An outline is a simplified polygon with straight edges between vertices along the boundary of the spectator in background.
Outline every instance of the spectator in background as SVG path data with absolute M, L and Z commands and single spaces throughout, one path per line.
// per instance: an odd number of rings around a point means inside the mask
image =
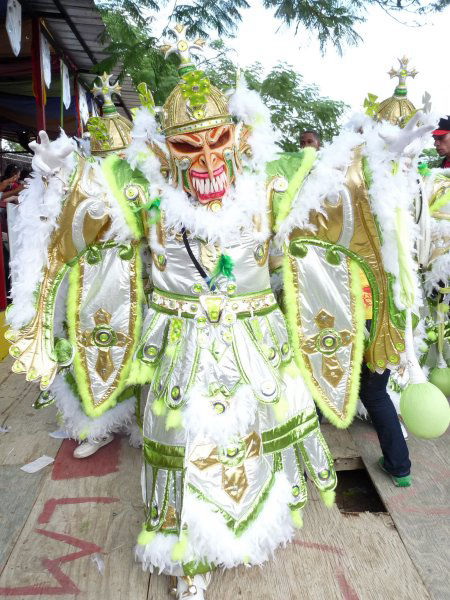
M 440 119 L 438 124 L 438 128 L 432 132 L 434 140 L 434 145 L 439 156 L 443 157 L 443 160 L 440 166 L 442 168 L 450 168 L 450 115 L 447 116 Z
M 11 164 L 6 167 L 4 175 L 0 178 L 0 207 L 5 208 L 8 198 L 18 195 L 16 194 L 24 187 L 18 184 L 19 175 L 19 169 L 14 165 Z
M 20 171 L 15 165 L 9 164 L 0 180 L 0 226 L 2 247 L 1 250 L 3 253 L 4 272 L 7 296 L 9 296 L 10 286 L 9 271 L 9 265 L 10 257 L 9 252 L 8 237 L 7 214 L 6 206 L 9 202 L 18 203 L 17 196 L 24 187 L 22 183 L 19 183 Z
M 300 148 L 302 149 L 306 147 L 312 147 L 319 151 L 321 143 L 320 136 L 316 131 L 312 130 L 305 130 L 300 135 Z
M 27 168 L 24 168 L 20 170 L 19 182 L 23 184 L 26 178 L 29 178 L 31 174 L 31 170 Z

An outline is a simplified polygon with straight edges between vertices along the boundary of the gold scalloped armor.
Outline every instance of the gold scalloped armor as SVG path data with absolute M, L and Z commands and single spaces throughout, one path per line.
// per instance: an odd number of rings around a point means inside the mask
M 395 125 L 399 125 L 402 123 L 402 119 L 408 116 L 416 110 L 413 104 L 406 98 L 401 98 L 393 96 L 386 99 L 380 103 L 377 112 L 377 120 L 385 120 Z
M 161 115 L 161 126 L 166 137 L 183 133 L 189 133 L 228 123 L 232 123 L 232 119 L 228 110 L 228 104 L 226 96 L 211 84 L 210 91 L 206 104 L 204 108 L 204 119 L 195 120 L 189 112 L 186 102 L 181 93 L 181 86 L 179 83 L 170 94 L 163 107 Z

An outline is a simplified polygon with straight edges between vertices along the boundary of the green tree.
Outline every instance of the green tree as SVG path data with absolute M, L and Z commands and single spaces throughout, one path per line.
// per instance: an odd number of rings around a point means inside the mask
M 300 26 L 317 35 L 322 49 L 330 42 L 341 52 L 344 43 L 357 44 L 361 39 L 355 28 L 367 19 L 367 9 L 375 4 L 396 19 L 409 15 L 423 16 L 431 13 L 443 11 L 450 4 L 450 0 L 273 0 L 263 0 L 263 4 L 266 8 L 274 10 L 275 18 L 282 23 L 294 26 L 297 30 Z M 187 24 L 189 34 L 196 36 L 201 35 L 205 37 L 211 32 L 223 37 L 232 35 L 242 18 L 243 10 L 249 6 L 246 0 L 191 0 L 185 3 L 180 0 L 175 2 L 171 17 L 172 22 L 178 21 Z M 141 28 L 151 25 L 152 17 L 161 5 L 166 5 L 168 0 L 159 1 L 155 0 L 96 0 L 97 5 L 103 10 L 119 12 L 133 24 Z
M 280 62 L 264 77 L 262 65 L 256 63 L 244 71 L 249 88 L 258 91 L 270 110 L 273 123 L 282 133 L 281 147 L 285 151 L 297 151 L 300 132 L 306 129 L 315 129 L 323 140 L 329 140 L 337 132 L 339 119 L 347 107 L 343 102 L 321 97 L 317 85 L 304 83 L 302 76 L 289 65 Z M 135 86 L 144 81 L 152 92 L 157 105 L 162 105 L 171 91 L 179 80 L 177 69 L 178 58 L 173 55 L 166 61 L 157 48 L 157 39 L 148 37 L 138 26 L 131 26 L 124 15 L 114 12 L 109 12 L 103 16 L 112 41 L 111 56 L 99 66 L 98 71 L 108 70 L 121 60 L 122 72 L 130 75 Z M 199 61 L 198 66 L 203 69 L 213 84 L 224 92 L 235 87 L 237 68 L 231 59 L 232 51 L 221 41 L 216 41 L 211 44 L 216 56 L 207 60 Z
M 440 168 L 443 159 L 438 154 L 435 148 L 426 148 L 422 150 L 421 155 L 422 162 L 425 162 L 429 168 Z
M 302 76 L 288 64 L 280 62 L 272 68 L 270 72 L 264 76 L 261 64 L 257 63 L 243 71 L 249 88 L 258 91 L 271 113 L 272 122 L 282 133 L 281 144 L 283 151 L 294 151 L 298 149 L 299 139 L 301 131 L 312 129 L 318 132 L 322 140 L 329 141 L 338 131 L 340 118 L 347 107 L 345 103 L 320 96 L 318 85 L 305 83 Z M 223 91 L 234 89 L 237 69 L 229 57 L 230 53 L 222 41 L 211 44 L 218 53 L 216 58 L 206 62 L 204 69 L 210 80 L 214 85 Z

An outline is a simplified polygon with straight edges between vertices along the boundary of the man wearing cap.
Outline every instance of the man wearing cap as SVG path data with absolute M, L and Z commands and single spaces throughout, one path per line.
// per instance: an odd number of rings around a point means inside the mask
M 442 165 L 441 163 L 440 168 L 450 168 L 450 117 L 448 114 L 447 117 L 443 117 L 439 120 L 438 127 L 432 133 L 434 140 L 434 145 L 439 156 L 443 157 Z

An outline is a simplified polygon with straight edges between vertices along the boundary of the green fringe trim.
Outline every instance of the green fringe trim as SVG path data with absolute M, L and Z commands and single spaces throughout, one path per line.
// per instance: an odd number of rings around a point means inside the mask
M 278 213 L 276 217 L 276 221 L 273 230 L 278 231 L 281 224 L 288 215 L 291 209 L 293 199 L 300 188 L 305 178 L 309 173 L 315 161 L 317 152 L 313 147 L 308 147 L 303 149 L 303 153 L 301 165 L 289 181 L 288 189 L 284 193 L 278 209 Z
M 234 264 L 232 259 L 229 255 L 221 254 L 216 264 L 213 272 L 210 279 L 210 284 L 212 284 L 222 275 L 230 280 L 234 280 L 234 276 L 233 274 L 234 268 Z
M 430 207 L 430 212 L 432 213 L 438 210 L 443 206 L 450 202 L 450 189 L 443 194 L 438 197 L 433 203 Z
M 166 410 L 166 406 L 162 398 L 158 398 L 160 399 L 155 399 L 152 405 L 152 411 L 155 416 L 159 417 L 165 414 Z
M 350 260 L 350 270 L 352 283 L 351 290 L 355 308 L 354 314 L 355 326 L 355 337 L 353 353 L 353 369 L 348 401 L 346 407 L 346 413 L 344 417 L 338 416 L 331 406 L 327 398 L 319 386 L 313 379 L 306 365 L 300 349 L 300 344 L 297 330 L 298 312 L 298 306 L 294 282 L 294 275 L 291 268 L 289 254 L 284 255 L 283 264 L 284 306 L 285 304 L 287 326 L 290 340 L 293 350 L 295 361 L 308 388 L 313 398 L 327 419 L 337 428 L 347 428 L 352 421 L 356 412 L 359 395 L 360 373 L 362 364 L 364 345 L 364 336 L 365 318 L 358 264 Z
M 133 337 L 134 341 L 127 360 L 120 368 L 119 383 L 114 391 L 107 400 L 98 406 L 94 406 L 91 388 L 78 351 L 78 344 L 76 328 L 76 315 L 79 308 L 78 303 L 80 268 L 79 261 L 72 268 L 69 275 L 69 286 L 67 312 L 67 319 L 69 340 L 75 349 L 73 365 L 75 378 L 85 414 L 91 418 L 95 418 L 100 416 L 109 409 L 116 405 L 121 394 L 128 384 L 128 379 L 133 361 L 133 356 L 138 340 L 142 324 L 142 307 L 145 300 L 142 283 L 142 264 L 138 247 L 136 250 L 136 282 L 137 312 L 133 330 Z

